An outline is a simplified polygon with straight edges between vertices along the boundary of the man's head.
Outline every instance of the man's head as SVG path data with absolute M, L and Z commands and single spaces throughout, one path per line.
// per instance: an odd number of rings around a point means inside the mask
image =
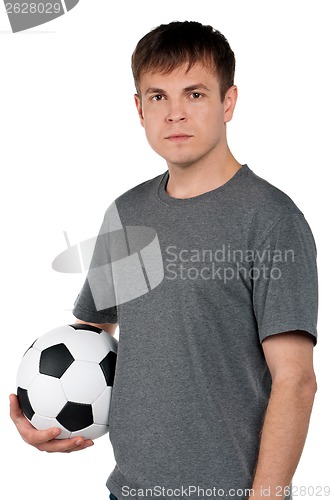
M 220 91 L 221 101 L 224 101 L 226 92 L 234 83 L 235 57 L 226 38 L 218 31 L 209 26 L 205 26 L 200 23 L 192 21 L 172 22 L 166 25 L 161 25 L 148 33 L 139 41 L 132 56 L 132 68 L 136 90 L 141 99 L 140 79 L 143 72 L 157 71 L 163 74 L 167 74 L 182 65 L 188 64 L 188 71 L 197 63 L 201 63 L 216 74 L 220 84 Z
M 137 92 L 135 101 L 141 124 L 144 128 L 148 142 L 154 151 L 166 160 L 169 166 L 174 165 L 181 167 L 191 166 L 220 164 L 221 159 L 229 157 L 226 135 L 226 125 L 232 118 L 237 98 L 237 88 L 233 83 L 235 62 L 234 55 L 225 37 L 210 27 L 194 22 L 175 22 L 168 25 L 162 25 L 149 33 L 139 41 L 132 58 L 132 65 Z

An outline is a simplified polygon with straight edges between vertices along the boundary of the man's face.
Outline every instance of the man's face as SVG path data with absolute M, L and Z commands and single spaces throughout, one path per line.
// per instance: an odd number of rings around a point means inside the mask
M 153 150 L 166 160 L 168 164 L 182 166 L 191 165 L 201 160 L 219 158 L 226 149 L 226 124 L 232 117 L 236 101 L 236 86 L 231 87 L 227 92 L 223 104 L 220 97 L 220 85 L 216 74 L 198 62 L 186 73 L 187 65 L 181 66 L 167 75 L 156 72 L 148 72 L 142 73 L 140 81 L 141 100 L 135 94 L 135 100 L 141 123 L 145 130 L 147 139 Z

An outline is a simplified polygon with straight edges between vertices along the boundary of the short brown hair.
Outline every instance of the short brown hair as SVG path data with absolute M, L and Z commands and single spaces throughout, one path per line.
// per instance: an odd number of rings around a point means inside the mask
M 141 97 L 139 85 L 141 73 L 149 71 L 159 70 L 165 74 L 169 73 L 177 67 L 188 62 L 188 72 L 195 63 L 200 62 L 216 72 L 220 82 L 220 91 L 221 99 L 223 103 L 227 90 L 234 84 L 235 62 L 235 57 L 225 36 L 211 26 L 192 21 L 181 22 L 175 21 L 168 24 L 163 24 L 147 33 L 138 43 L 132 55 L 131 63 L 135 86 L 139 97 Z

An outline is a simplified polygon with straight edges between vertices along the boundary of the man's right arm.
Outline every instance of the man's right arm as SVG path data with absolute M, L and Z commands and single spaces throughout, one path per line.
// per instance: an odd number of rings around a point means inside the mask
M 22 412 L 16 394 L 10 394 L 10 416 L 23 440 L 40 451 L 53 452 L 65 452 L 69 453 L 73 451 L 79 451 L 93 445 L 93 441 L 90 439 L 85 439 L 82 437 L 75 437 L 67 439 L 55 439 L 62 431 L 58 428 L 54 427 L 44 430 L 36 430 L 26 418 Z M 111 335 L 114 335 L 118 323 L 110 324 L 99 324 L 82 321 L 77 319 L 74 323 L 83 323 L 101 328 Z
M 118 323 L 108 323 L 102 324 L 92 323 L 86 322 L 78 319 L 74 322 L 77 323 L 81 323 L 90 325 L 100 328 L 113 336 L 115 332 L 118 325 Z

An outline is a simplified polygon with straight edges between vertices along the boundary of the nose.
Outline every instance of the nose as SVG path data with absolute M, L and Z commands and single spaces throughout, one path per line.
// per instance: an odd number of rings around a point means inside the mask
M 166 117 L 166 120 L 168 123 L 185 121 L 186 119 L 186 114 L 183 108 L 178 105 L 172 105 L 171 104 Z
M 170 123 L 175 122 L 175 123 L 178 122 L 184 121 L 186 119 L 185 116 L 183 116 L 179 114 L 173 114 L 175 115 L 167 116 L 166 121 Z

